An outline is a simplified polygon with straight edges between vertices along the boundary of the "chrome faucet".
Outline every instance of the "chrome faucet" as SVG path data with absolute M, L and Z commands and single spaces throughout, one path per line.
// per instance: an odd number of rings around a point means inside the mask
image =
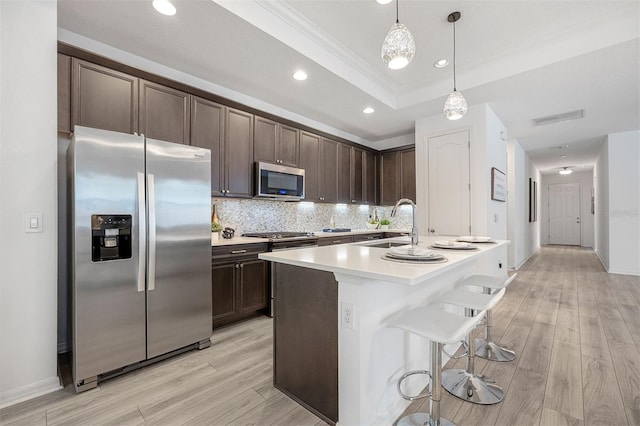
M 400 205 L 406 204 L 410 204 L 412 207 L 412 217 L 413 221 L 411 233 L 411 246 L 418 246 L 418 233 L 417 222 L 416 207 L 415 203 L 411 200 L 407 198 L 403 198 L 398 200 L 391 212 L 390 216 L 393 217 L 396 215 L 397 209 Z

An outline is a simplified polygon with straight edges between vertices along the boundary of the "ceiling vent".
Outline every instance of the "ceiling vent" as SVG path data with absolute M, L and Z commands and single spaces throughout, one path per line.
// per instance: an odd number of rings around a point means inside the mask
M 534 126 L 539 126 L 548 125 L 564 121 L 579 119 L 584 118 L 584 109 L 558 114 L 532 119 Z

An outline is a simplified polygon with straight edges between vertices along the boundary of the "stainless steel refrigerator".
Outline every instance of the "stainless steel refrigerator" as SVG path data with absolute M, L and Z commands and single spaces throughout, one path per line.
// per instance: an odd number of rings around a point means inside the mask
M 70 265 L 72 288 L 73 379 L 77 392 L 95 387 L 100 379 L 149 363 L 177 350 L 209 347 L 212 328 L 210 211 L 210 150 L 150 139 L 140 136 L 76 126 L 67 152 L 70 211 Z

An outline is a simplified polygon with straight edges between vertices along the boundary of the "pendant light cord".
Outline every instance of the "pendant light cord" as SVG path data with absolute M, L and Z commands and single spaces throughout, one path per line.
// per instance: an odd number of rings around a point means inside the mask
M 399 0 L 396 0 L 396 24 L 400 23 L 399 22 Z
M 453 73 L 454 89 L 453 87 L 454 93 L 456 90 L 456 35 L 455 30 L 456 26 L 456 22 L 454 20 L 453 25 Z

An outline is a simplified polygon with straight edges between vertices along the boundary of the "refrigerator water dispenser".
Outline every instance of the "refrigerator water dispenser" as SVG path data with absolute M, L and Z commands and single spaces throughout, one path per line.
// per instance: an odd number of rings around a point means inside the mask
M 132 241 L 131 237 L 132 215 L 91 215 L 92 241 L 92 262 L 98 262 L 122 259 L 128 259 L 132 257 Z

